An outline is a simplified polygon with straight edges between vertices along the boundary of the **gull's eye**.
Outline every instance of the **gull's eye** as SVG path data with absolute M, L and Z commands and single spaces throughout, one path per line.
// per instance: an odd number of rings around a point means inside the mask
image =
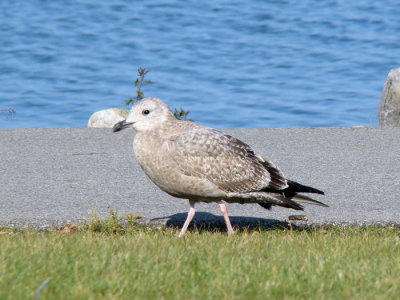
M 143 115 L 147 115 L 151 112 L 148 110 L 143 110 L 142 113 Z

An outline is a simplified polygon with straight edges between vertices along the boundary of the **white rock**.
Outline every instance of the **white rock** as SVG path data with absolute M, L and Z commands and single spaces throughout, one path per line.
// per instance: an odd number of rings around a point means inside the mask
M 88 127 L 101 128 L 111 128 L 118 122 L 125 120 L 129 112 L 128 110 L 113 108 L 110 109 L 98 111 L 92 114 L 90 118 L 88 123 Z
M 382 127 L 400 127 L 400 68 L 392 69 L 389 73 L 381 95 L 380 105 L 378 110 L 379 126 Z

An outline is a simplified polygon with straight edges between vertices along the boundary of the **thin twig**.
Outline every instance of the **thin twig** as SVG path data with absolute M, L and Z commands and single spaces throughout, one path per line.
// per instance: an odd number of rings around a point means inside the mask
M 7 112 L 9 118 L 10 116 L 10 118 L 15 114 L 16 114 L 15 110 L 11 107 L 7 109 L 0 109 L 0 114 L 6 112 Z

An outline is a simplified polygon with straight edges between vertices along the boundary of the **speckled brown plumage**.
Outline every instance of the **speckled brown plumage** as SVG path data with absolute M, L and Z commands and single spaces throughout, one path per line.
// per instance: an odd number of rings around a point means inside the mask
M 270 161 L 256 154 L 249 145 L 227 134 L 192 122 L 177 120 L 165 103 L 156 98 L 146 98 L 134 105 L 126 121 L 120 122 L 114 128 L 115 132 L 127 127 L 132 127 L 138 131 L 134 141 L 134 150 L 140 165 L 148 177 L 165 192 L 176 197 L 189 199 L 194 214 L 194 203 L 199 201 L 220 203 L 229 230 L 233 232 L 228 224 L 226 208 L 221 201 L 243 203 L 257 203 L 266 208 L 276 205 L 296 209 L 303 209 L 296 201 L 322 205 L 326 205 L 305 196 L 300 196 L 298 192 L 307 192 L 323 194 L 322 191 L 287 180 L 280 170 Z M 189 213 L 187 222 L 192 217 Z

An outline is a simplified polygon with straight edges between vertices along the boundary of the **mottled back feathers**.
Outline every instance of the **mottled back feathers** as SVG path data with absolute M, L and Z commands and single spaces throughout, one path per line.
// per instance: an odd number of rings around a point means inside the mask
M 177 120 L 164 102 L 156 98 L 147 98 L 135 103 L 126 120 L 119 123 L 115 130 L 132 127 L 137 131 L 134 143 L 136 156 L 143 170 L 152 181 L 164 191 L 176 197 L 191 199 L 193 201 L 220 201 L 244 203 L 258 203 L 265 208 L 275 205 L 297 209 L 302 209 L 301 205 L 295 202 L 301 202 L 325 205 L 299 193 L 323 193 L 319 190 L 287 180 L 281 171 L 270 161 L 255 153 L 249 145 L 231 136 L 210 128 L 191 122 Z
M 195 128 L 190 131 L 171 136 L 166 140 L 169 157 L 176 165 L 179 170 L 186 175 L 206 179 L 216 185 L 222 190 L 226 192 L 240 192 L 242 193 L 261 190 L 265 188 L 283 189 L 287 186 L 286 181 L 282 173 L 271 163 L 263 159 L 255 153 L 248 145 L 233 137 L 222 133 L 218 131 L 206 128 Z

